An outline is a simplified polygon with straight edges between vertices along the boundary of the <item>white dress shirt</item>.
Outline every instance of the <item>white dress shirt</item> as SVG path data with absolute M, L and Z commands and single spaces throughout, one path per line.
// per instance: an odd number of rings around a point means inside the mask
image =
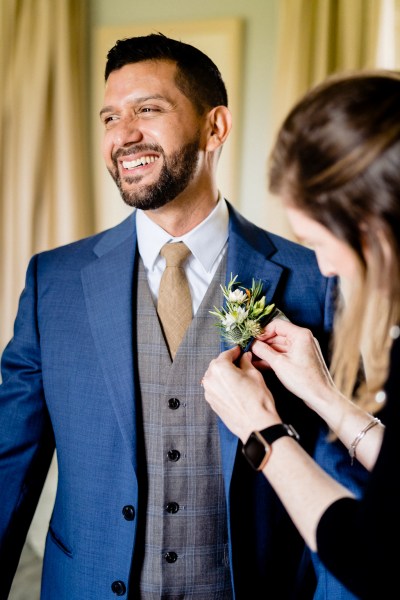
M 136 213 L 137 236 L 139 253 L 143 261 L 151 292 L 156 305 L 160 281 L 165 265 L 165 260 L 160 254 L 160 250 L 165 243 L 183 241 L 192 252 L 184 266 L 192 298 L 193 314 L 195 314 L 209 286 L 226 250 L 228 235 L 229 217 L 228 210 L 225 200 L 220 196 L 216 206 L 204 221 L 183 236 L 173 237 L 149 218 L 143 210 L 137 208 Z

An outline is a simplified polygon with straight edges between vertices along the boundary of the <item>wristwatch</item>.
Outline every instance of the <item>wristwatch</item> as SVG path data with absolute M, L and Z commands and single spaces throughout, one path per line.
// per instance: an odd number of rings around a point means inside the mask
M 269 427 L 260 431 L 255 431 L 251 433 L 247 441 L 242 448 L 242 452 L 254 470 L 259 471 L 263 469 L 267 462 L 271 454 L 273 442 L 284 436 L 288 436 L 294 438 L 297 442 L 301 438 L 292 425 L 280 423 Z

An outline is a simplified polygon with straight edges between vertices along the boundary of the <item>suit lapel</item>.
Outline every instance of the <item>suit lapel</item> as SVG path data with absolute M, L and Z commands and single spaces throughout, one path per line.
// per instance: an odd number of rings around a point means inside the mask
M 263 291 L 266 297 L 266 304 L 272 303 L 275 291 L 283 271 L 282 267 L 272 262 L 271 258 L 276 250 L 268 234 L 245 219 L 228 203 L 230 217 L 226 277 L 226 285 L 235 274 L 239 283 L 245 287 L 251 287 L 253 279 L 263 281 Z M 233 470 L 238 443 L 237 437 L 232 434 L 220 420 L 219 426 L 224 477 L 227 497 L 229 493 L 229 488 Z M 221 343 L 221 351 L 227 350 L 230 346 L 222 338 Z
M 254 279 L 263 281 L 263 291 L 266 297 L 266 304 L 271 303 L 277 286 L 283 271 L 282 267 L 272 262 L 271 257 L 275 252 L 275 248 L 270 238 L 266 232 L 252 224 L 236 212 L 229 204 L 230 215 L 228 253 L 227 262 L 226 283 L 233 276 L 237 275 L 241 285 L 250 288 Z
M 135 421 L 133 345 L 132 300 L 133 278 L 136 250 L 136 232 L 134 215 L 119 226 L 107 232 L 95 249 L 98 258 L 84 268 L 81 274 L 89 321 L 95 345 L 102 368 L 107 388 L 111 398 L 121 432 L 132 458 L 133 465 L 136 469 L 135 437 L 134 433 Z

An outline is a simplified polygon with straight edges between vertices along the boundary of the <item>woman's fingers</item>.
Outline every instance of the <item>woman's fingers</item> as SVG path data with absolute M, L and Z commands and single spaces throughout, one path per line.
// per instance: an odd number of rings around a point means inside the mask
M 221 353 L 217 358 L 217 360 L 226 360 L 230 362 L 232 362 L 236 361 L 239 357 L 241 353 L 241 350 L 239 346 L 235 346 Z
M 260 340 L 255 340 L 252 347 L 252 352 L 268 366 L 271 367 L 274 360 L 276 354 L 280 354 L 279 350 L 276 350 L 274 347 L 270 346 L 269 342 L 265 342 Z
M 289 321 L 277 318 L 269 322 L 264 328 L 263 332 L 260 337 L 272 337 L 282 335 L 284 338 L 300 328 Z

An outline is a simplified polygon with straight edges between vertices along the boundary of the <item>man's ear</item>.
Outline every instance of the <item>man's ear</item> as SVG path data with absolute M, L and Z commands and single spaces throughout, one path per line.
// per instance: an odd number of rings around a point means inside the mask
M 211 151 L 215 151 L 223 145 L 227 138 L 231 129 L 232 121 L 232 117 L 228 108 L 222 105 L 213 108 L 208 114 L 207 118 L 208 122 L 207 140 L 206 145 L 206 150 Z

